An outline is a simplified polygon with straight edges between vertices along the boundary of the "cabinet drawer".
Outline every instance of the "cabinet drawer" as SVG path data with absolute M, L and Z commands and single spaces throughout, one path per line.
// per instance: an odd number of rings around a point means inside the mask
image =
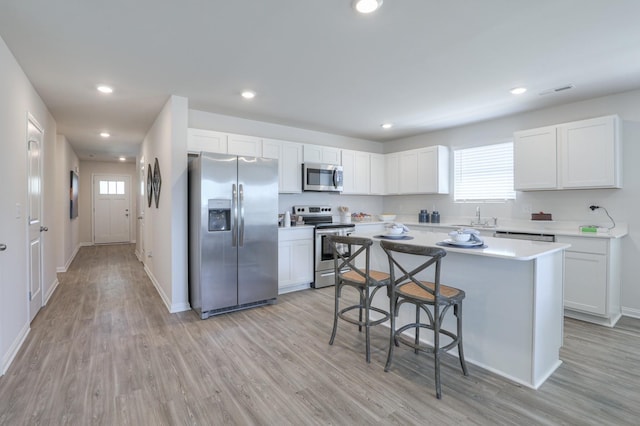
M 557 242 L 571 244 L 571 247 L 566 251 L 575 252 L 601 254 L 605 255 L 608 254 L 608 246 L 609 242 L 605 239 L 585 237 L 577 237 L 557 236 Z
M 296 229 L 293 227 L 291 228 L 279 228 L 279 232 L 278 236 L 279 242 L 287 241 L 304 240 L 313 240 L 313 227 L 307 227 Z

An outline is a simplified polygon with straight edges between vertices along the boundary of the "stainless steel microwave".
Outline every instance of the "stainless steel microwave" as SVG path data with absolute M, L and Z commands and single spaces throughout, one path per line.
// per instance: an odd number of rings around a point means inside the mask
M 305 163 L 302 165 L 303 185 L 303 191 L 316 191 L 339 192 L 343 191 L 343 170 L 342 166 L 329 164 Z

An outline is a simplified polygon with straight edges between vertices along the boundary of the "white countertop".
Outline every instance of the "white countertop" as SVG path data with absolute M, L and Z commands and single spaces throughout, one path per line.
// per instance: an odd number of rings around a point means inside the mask
M 447 251 L 452 252 L 477 256 L 493 257 L 521 261 L 529 261 L 548 254 L 569 248 L 570 244 L 544 242 L 487 237 L 482 237 L 487 248 L 459 248 L 451 246 L 439 246 L 435 244 L 449 238 L 448 233 L 433 232 L 413 230 L 406 234 L 414 238 L 410 240 L 387 240 L 413 245 L 441 247 Z M 368 233 L 364 233 L 356 232 L 353 236 L 365 237 L 380 241 L 382 238 L 373 238 L 380 232 Z
M 628 234 L 628 228 L 626 223 L 620 223 L 614 228 L 607 232 L 589 233 L 582 232 L 578 229 L 581 224 L 572 222 L 509 220 L 502 220 L 503 224 L 499 219 L 499 225 L 495 227 L 474 227 L 476 229 L 487 232 L 500 231 L 535 233 L 592 238 L 603 238 L 608 239 L 622 238 Z M 420 223 L 414 220 L 401 220 L 404 218 L 400 217 L 393 222 L 399 222 L 404 224 L 410 228 L 422 226 L 447 229 L 454 229 L 462 227 L 461 224 L 469 223 L 469 220 L 448 221 L 440 223 Z M 384 224 L 384 222 L 365 222 L 371 224 L 377 223 Z M 468 224 L 463 226 L 467 228 L 474 228 Z

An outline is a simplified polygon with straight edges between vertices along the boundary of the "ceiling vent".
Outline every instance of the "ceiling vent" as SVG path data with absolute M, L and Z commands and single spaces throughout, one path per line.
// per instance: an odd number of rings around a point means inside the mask
M 573 84 L 567 84 L 562 86 L 545 90 L 539 93 L 540 96 L 545 95 L 562 92 L 565 91 L 572 89 L 575 87 Z

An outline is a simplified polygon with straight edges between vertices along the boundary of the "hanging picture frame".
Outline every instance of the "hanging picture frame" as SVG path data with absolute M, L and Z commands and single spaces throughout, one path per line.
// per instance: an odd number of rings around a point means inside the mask
M 153 193 L 155 200 L 155 205 L 157 209 L 159 206 L 159 202 L 161 187 L 161 176 L 158 158 L 156 157 L 154 162 L 153 179 Z
M 147 196 L 148 205 L 149 209 L 152 205 L 153 195 L 153 177 L 152 173 L 151 164 L 148 164 L 147 175 L 147 184 L 146 186 Z

